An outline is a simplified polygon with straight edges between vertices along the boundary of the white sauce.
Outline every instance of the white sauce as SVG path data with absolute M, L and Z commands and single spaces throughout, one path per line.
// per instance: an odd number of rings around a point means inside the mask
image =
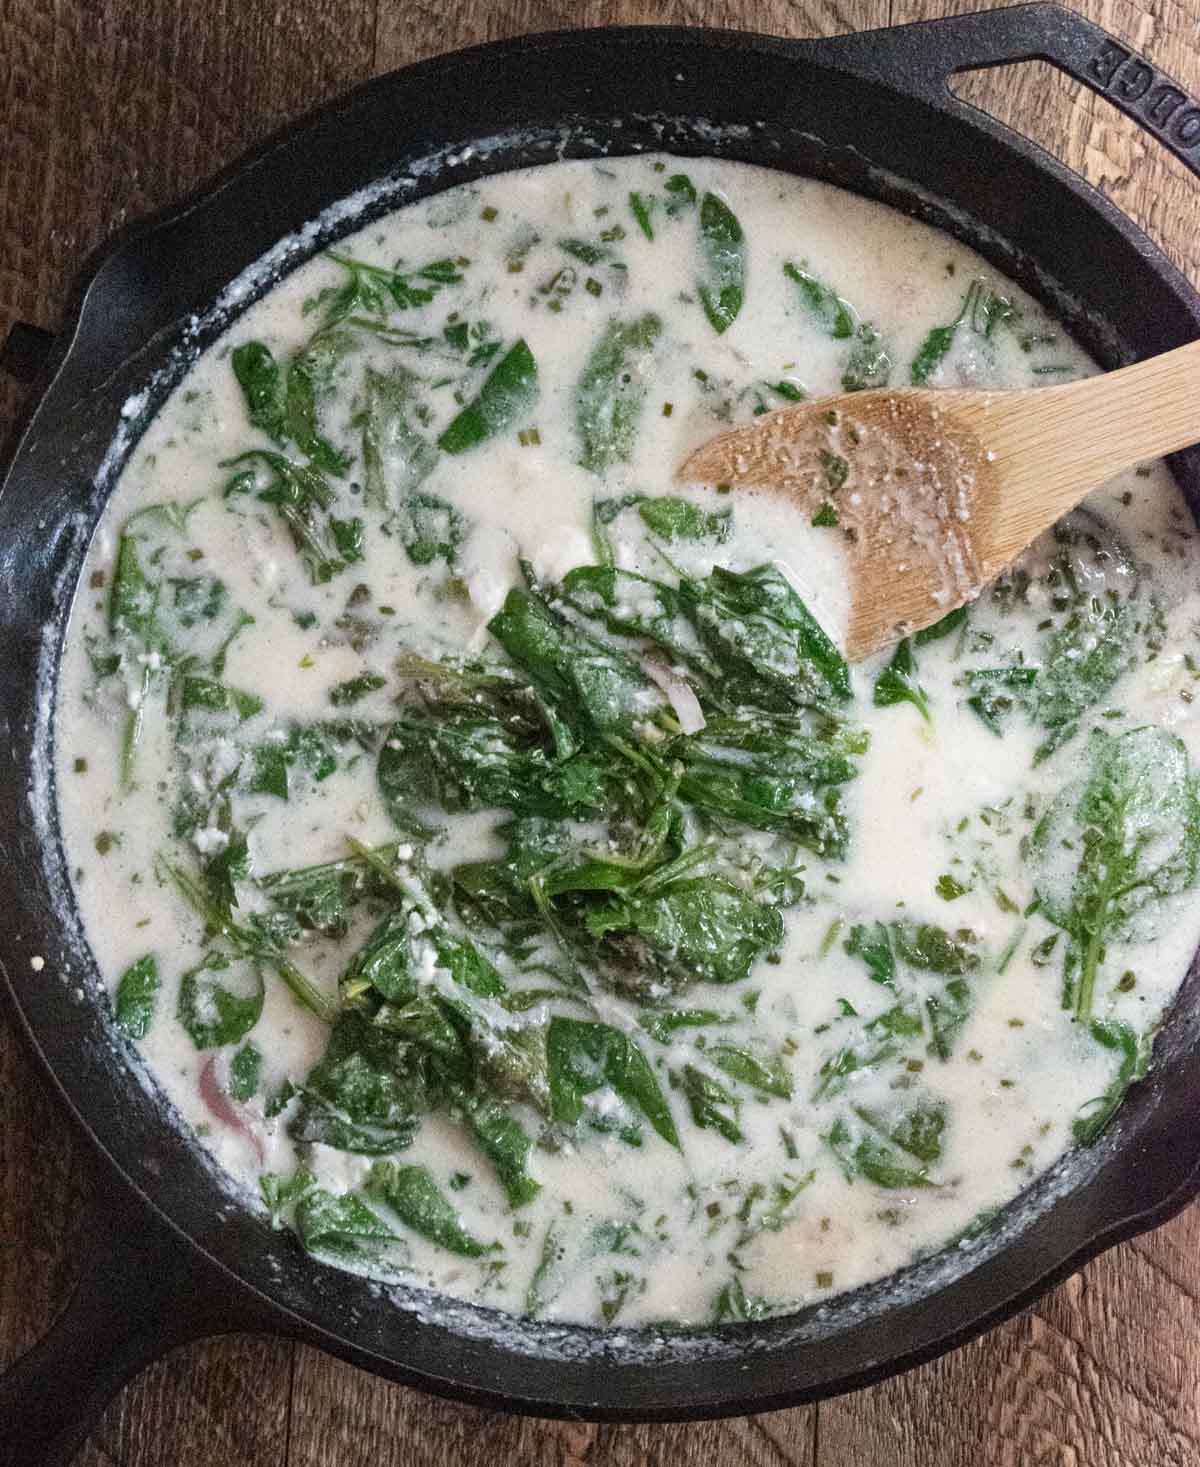
M 164 985 L 142 1049 L 180 1114 L 233 1176 L 255 1190 L 260 1171 L 289 1175 L 300 1161 L 337 1194 L 362 1185 L 372 1159 L 288 1137 L 297 1102 L 269 1120 L 263 1104 L 287 1079 L 299 1084 L 324 1051 L 328 1030 L 271 972 L 253 1039 L 263 1057 L 255 1096 L 212 1108 L 200 1095 L 204 1067 L 226 1089 L 235 1046 L 199 1051 L 176 1015 L 178 981 L 207 952 L 200 922 L 155 868 L 221 854 L 230 836 L 218 823 L 172 834 L 181 786 L 202 806 L 238 767 L 241 746 L 284 742 L 288 725 L 330 719 L 329 688 L 369 669 L 387 679 L 346 714 L 380 723 L 394 715 L 397 654 L 497 656 L 485 625 L 520 579 L 519 554 L 548 582 L 593 559 L 591 515 L 596 497 L 677 493 L 671 468 L 720 424 L 714 409 L 742 422 L 780 381 L 818 395 L 838 391 L 848 346 L 806 309 L 782 262 L 803 262 L 877 326 L 901 382 L 931 326 L 954 320 L 969 282 L 981 277 L 1014 304 L 1018 318 L 985 336 L 964 325 L 932 383 L 1022 385 L 1095 370 L 1035 304 L 960 245 L 911 220 L 827 186 L 737 164 L 640 158 L 511 173 L 410 206 L 344 242 L 339 251 L 387 267 L 465 256 L 464 279 L 390 322 L 435 344 L 400 358 L 424 376 L 433 439 L 459 410 L 452 394 L 464 360 L 442 334 L 448 316 L 490 323 L 492 340 L 526 339 L 540 372 L 537 406 L 485 446 L 439 460 L 420 489 L 458 506 L 468 523 L 449 596 L 442 561 L 416 566 L 349 485 L 363 479 L 358 461 L 340 484 L 336 514 L 366 521 L 367 559 L 313 587 L 280 517 L 249 495 L 222 498 L 229 458 L 270 441 L 251 426 L 228 357 L 238 344 L 261 339 L 282 360 L 309 339 L 319 319 L 300 303 L 345 278 L 328 258 L 305 265 L 244 315 L 183 381 L 133 453 L 91 548 L 63 665 L 57 738 L 62 822 L 88 936 L 112 985 L 142 955 L 155 954 Z M 851 833 L 846 861 L 829 864 L 803 850 L 807 901 L 788 911 L 781 955 L 732 987 L 698 984 L 675 1002 L 734 1014 L 729 1027 L 679 1030 L 668 1049 L 638 1028 L 638 1004 L 597 989 L 591 1016 L 634 1036 L 665 1088 L 684 1146 L 677 1152 L 645 1125 L 641 1147 L 585 1126 L 572 1144 L 531 1154 L 540 1195 L 514 1212 L 480 1150 L 445 1114 L 429 1115 L 401 1162 L 427 1164 L 474 1236 L 504 1244 L 481 1261 L 445 1252 L 389 1216 L 407 1246 L 410 1275 L 451 1294 L 522 1311 L 552 1222 L 564 1256 L 540 1282 L 545 1318 L 593 1320 L 606 1299 L 620 1322 L 709 1320 L 717 1294 L 736 1275 L 746 1296 L 781 1308 L 851 1288 L 939 1247 L 1054 1163 L 1071 1143 L 1071 1120 L 1111 1082 L 1117 1062 L 1060 1007 L 1060 953 L 1038 966 L 1036 948 L 1057 929 L 1028 908 L 1035 890 L 1019 849 L 1027 797 L 1039 813 L 1084 766 L 1087 727 L 1163 726 L 1200 748 L 1191 694 L 1200 602 L 1178 575 L 1179 539 L 1190 524 L 1170 475 L 1159 465 L 1100 489 L 1088 504 L 1120 527 L 1166 611 L 1165 645 L 1083 717 L 1084 730 L 1036 768 L 1030 762 L 1046 733 L 1018 711 L 997 738 L 954 682 L 965 666 L 1007 665 L 1018 647 L 1035 663 L 1047 546 L 1030 553 L 1031 606 L 1005 619 L 986 595 L 971 613 L 971 635 L 995 637 L 996 655 L 972 660 L 963 633 L 917 650 L 931 720 L 909 703 L 877 708 L 870 692 L 882 661 L 855 669 L 852 717 L 872 739 L 843 795 Z M 908 1072 L 949 1116 L 930 1186 L 883 1189 L 861 1175 L 850 1185 L 823 1140 L 840 1115 L 895 1105 L 895 1063 L 851 1075 L 842 1094 L 814 1102 L 822 1065 L 896 1001 L 842 945 L 852 925 L 897 917 L 973 931 L 983 963 L 971 977 L 973 1008 L 947 1062 L 926 1057 Z M 150 526 L 145 555 L 162 547 L 167 578 L 215 573 L 226 587 L 224 605 L 255 617 L 229 645 L 222 681 L 264 704 L 180 762 L 156 649 L 97 684 L 87 643 L 103 648 L 118 535 L 132 513 L 162 501 L 192 506 L 183 529 Z M 257 875 L 345 857 L 345 835 L 372 846 L 397 839 L 375 783 L 375 756 L 338 745 L 339 771 L 318 783 L 296 774 L 291 799 L 239 789 L 233 806 Z M 813 528 L 783 502 L 762 494 L 736 499 L 732 538 L 671 542 L 670 560 L 689 575 L 776 563 L 835 641 L 847 621 L 838 531 Z M 660 315 L 662 334 L 630 367 L 647 393 L 632 456 L 600 478 L 579 465 L 574 386 L 611 316 Z M 668 1089 L 667 1071 L 704 1061 L 703 1042 L 752 1037 L 790 1045 L 791 1099 L 765 1099 L 739 1085 L 741 1144 L 690 1124 L 682 1091 Z M 1096 1013 L 1151 1033 L 1200 939 L 1196 894 L 1173 899 L 1153 945 L 1109 946 L 1097 988 Z M 745 302 L 729 330 L 717 336 L 696 300 L 696 209 L 666 217 L 664 180 L 684 168 L 700 194 L 712 189 L 734 208 L 748 245 Z M 321 400 L 322 430 L 358 459 L 352 404 L 364 366 L 397 359 L 377 343 L 349 354 L 334 397 Z M 376 920 L 360 911 L 343 941 L 307 936 L 290 954 L 328 996 Z M 437 867 L 503 856 L 499 811 L 458 816 L 431 858 Z M 671 579 L 632 509 L 610 525 L 619 566 Z M 606 243 L 625 270 L 569 259 L 555 241 L 598 238 L 617 224 L 624 235 Z M 145 701 L 132 789 L 118 787 L 122 732 Z M 636 1118 L 610 1087 L 588 1098 L 593 1118 L 612 1127 Z M 608 1221 L 638 1225 L 637 1240 L 607 1254 L 591 1230 Z M 374 635 L 361 653 L 341 619 L 358 583 L 370 593 L 353 608 Z M 627 208 L 631 190 L 661 200 L 647 240 Z M 462 996 L 426 942 L 424 979 L 451 998 Z M 760 1225 L 780 1180 L 792 1187 L 813 1174 L 768 1228 Z M 200 621 L 187 630 L 192 650 L 211 658 L 217 633 Z M 508 1021 L 536 1028 L 562 1006 L 549 999 Z M 708 513 L 730 509 L 731 497 L 693 488 L 688 498 Z M 936 995 L 940 979 L 911 970 L 904 977 L 912 996 Z M 540 290 L 566 267 L 577 273 L 570 295 Z M 244 883 L 239 917 L 271 905 Z M 970 889 L 948 902 L 935 889 L 945 873 Z M 772 837 L 746 833 L 746 850 L 767 850 Z M 655 683 L 687 674 L 664 666 Z

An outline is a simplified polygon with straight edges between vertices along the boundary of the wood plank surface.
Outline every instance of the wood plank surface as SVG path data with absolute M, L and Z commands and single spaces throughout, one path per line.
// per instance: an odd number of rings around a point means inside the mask
M 1167 1227 L 1104 1255 L 1025 1315 L 954 1355 L 881 1386 L 812 1408 L 723 1423 L 660 1427 L 603 1427 L 518 1420 L 419 1396 L 300 1347 L 246 1337 L 183 1348 L 148 1370 L 115 1401 L 79 1462 L 94 1467 L 465 1467 L 484 1459 L 498 1467 L 1112 1467 L 1196 1467 L 1200 1459 L 1200 1213 L 1195 1207 Z M 751 28 L 799 37 L 981 8 L 987 0 L 460 0 L 106 0 L 0 0 L 0 334 L 16 319 L 54 327 L 77 263 L 116 226 L 179 196 L 280 123 L 367 76 L 459 45 L 563 26 L 661 21 Z M 17 1357 L 49 1324 L 71 1289 L 83 1195 L 82 1158 L 7 1025 L 0 1025 L 0 1366 Z M 1086 175 L 1140 221 L 1193 278 L 1200 278 L 1195 180 L 1109 105 L 1040 64 L 959 78 L 959 94 L 1018 125 Z M 1076 0 L 1076 5 L 1200 93 L 1200 0 Z M 23 392 L 0 378 L 0 432 L 17 418 Z

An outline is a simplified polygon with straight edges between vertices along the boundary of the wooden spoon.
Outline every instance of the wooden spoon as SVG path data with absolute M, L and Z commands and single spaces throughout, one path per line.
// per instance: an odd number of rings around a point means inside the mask
M 676 473 L 680 481 L 790 493 L 805 512 L 836 525 L 844 535 L 851 574 L 851 608 L 845 655 L 857 661 L 972 599 L 1037 537 L 1099 484 L 1125 468 L 1200 440 L 1200 345 L 1198 341 L 1122 370 L 1055 387 L 1015 390 L 876 389 L 792 405 L 712 438 L 689 456 Z

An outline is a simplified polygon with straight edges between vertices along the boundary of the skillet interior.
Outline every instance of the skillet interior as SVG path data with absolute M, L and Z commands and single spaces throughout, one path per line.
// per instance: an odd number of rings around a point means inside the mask
M 847 42 L 790 44 L 725 34 L 658 30 L 564 35 L 491 47 L 425 64 L 368 86 L 236 168 L 210 193 L 115 250 L 81 294 L 79 321 L 17 451 L 0 503 L 0 649 L 7 681 L 0 766 L 0 900 L 10 914 L 2 960 L 28 1033 L 82 1124 L 148 1200 L 209 1257 L 273 1306 L 268 1322 L 381 1372 L 467 1398 L 538 1412 L 628 1419 L 675 1418 L 767 1408 L 846 1389 L 936 1353 L 984 1328 L 1111 1240 L 1167 1215 L 1196 1191 L 1200 1141 L 1183 1098 L 1200 1087 L 1200 969 L 1194 963 L 1147 1082 L 1135 1091 L 1107 1139 L 1039 1180 L 973 1248 L 931 1258 L 895 1277 L 783 1320 L 677 1336 L 536 1325 L 414 1291 L 399 1298 L 311 1261 L 230 1195 L 202 1152 L 167 1125 L 152 1089 L 91 998 L 98 979 L 75 913 L 53 809 L 50 741 L 54 667 L 84 549 L 129 447 L 188 364 L 279 273 L 391 206 L 474 177 L 535 163 L 654 149 L 732 157 L 812 175 L 903 207 L 964 239 L 1051 307 L 1104 365 L 1166 349 L 1198 334 L 1200 300 L 1135 228 L 1051 161 L 965 113 L 881 84 L 888 48 Z M 1200 503 L 1200 458 L 1181 454 L 1174 466 L 1194 511 Z M 351 207 L 334 208 L 257 270 L 249 268 L 281 239 L 362 188 Z

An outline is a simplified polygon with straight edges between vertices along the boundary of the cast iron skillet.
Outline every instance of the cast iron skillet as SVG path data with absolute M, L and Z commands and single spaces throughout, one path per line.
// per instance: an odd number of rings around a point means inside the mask
M 785 41 L 742 34 L 652 28 L 566 33 L 489 46 L 425 63 L 370 84 L 281 134 L 184 205 L 123 237 L 93 261 L 76 291 L 69 322 L 41 368 L 36 406 L 17 441 L 0 500 L 0 650 L 5 679 L 0 721 L 0 957 L 18 1025 L 97 1155 L 97 1188 L 79 1289 L 51 1334 L 0 1382 L 0 1464 L 66 1463 L 118 1386 L 151 1359 L 183 1340 L 228 1331 L 263 1331 L 310 1342 L 380 1374 L 469 1402 L 538 1414 L 616 1420 L 697 1418 L 777 1408 L 860 1386 L 939 1354 L 1016 1311 L 1107 1245 L 1166 1219 L 1200 1191 L 1200 1135 L 1192 1097 L 1200 1093 L 1199 963 L 1159 1040 L 1154 1074 L 1133 1093 L 1107 1139 L 1035 1185 L 973 1246 L 795 1316 L 707 1333 L 613 1333 L 500 1321 L 490 1311 L 411 1293 L 399 1304 L 358 1279 L 315 1263 L 228 1194 L 202 1154 L 174 1129 L 92 997 L 98 975 L 78 930 L 57 830 L 37 822 L 28 787 L 51 745 L 38 669 L 53 666 L 85 547 L 122 458 L 107 451 L 119 427 L 133 439 L 188 363 L 230 319 L 209 307 L 229 281 L 291 232 L 365 184 L 410 173 L 415 182 L 308 233 L 283 263 L 290 266 L 395 202 L 518 165 L 662 147 L 684 154 L 714 153 L 817 176 L 905 208 L 963 238 L 1057 311 L 1105 365 L 1170 349 L 1200 334 L 1200 298 L 1128 218 L 1032 144 L 952 97 L 945 81 L 959 69 L 1045 58 L 1110 99 L 1200 172 L 1200 107 L 1136 55 L 1089 23 L 1053 5 L 1036 5 L 833 40 Z M 1194 510 L 1200 505 L 1200 454 L 1186 453 L 1173 465 Z M 35 335 L 15 337 L 8 363 L 28 367 Z

